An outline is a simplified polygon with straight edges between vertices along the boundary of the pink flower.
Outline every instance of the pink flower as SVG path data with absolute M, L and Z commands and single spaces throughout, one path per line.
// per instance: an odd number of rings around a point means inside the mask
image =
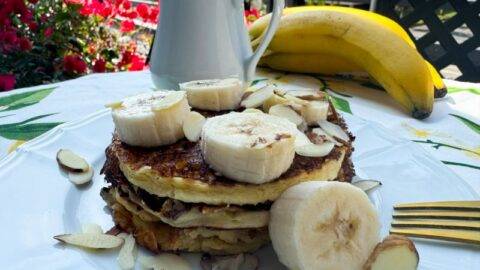
M 104 59 L 100 58 L 101 59 L 97 59 L 94 64 L 92 70 L 93 68 L 93 71 L 98 73 L 102 73 L 106 71 L 106 61 Z
M 80 55 L 76 54 L 69 54 L 71 55 L 66 55 L 63 60 L 63 68 L 65 72 L 73 74 L 82 74 L 86 72 L 87 70 L 87 65 Z
M 7 91 L 13 89 L 15 85 L 16 81 L 16 79 L 14 75 L 12 74 L 0 74 L 0 91 Z
M 44 31 L 44 35 L 47 39 L 48 38 L 53 34 L 53 28 L 51 27 L 47 27 Z
M 135 25 L 133 21 L 131 20 L 124 20 L 123 22 L 122 20 L 120 27 L 120 31 L 124 32 L 124 33 L 133 31 L 135 29 Z
M 150 10 L 149 21 L 153 23 L 157 23 L 159 12 L 160 11 L 158 6 L 152 6 Z

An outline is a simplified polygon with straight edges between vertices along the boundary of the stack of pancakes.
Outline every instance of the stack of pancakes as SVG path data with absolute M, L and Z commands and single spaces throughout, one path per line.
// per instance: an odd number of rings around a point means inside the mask
M 238 182 L 225 178 L 210 168 L 203 159 L 199 142 L 190 142 L 184 139 L 170 145 L 153 148 L 145 148 L 130 146 L 123 143 L 114 135 L 112 142 L 106 150 L 106 163 L 101 171 L 110 185 L 102 190 L 102 196 L 112 211 L 116 226 L 134 235 L 137 243 L 154 252 L 173 251 L 206 252 L 212 254 L 234 254 L 253 251 L 269 241 L 268 231 L 269 209 L 272 202 L 287 188 L 301 182 L 315 180 L 327 180 L 350 181 L 354 173 L 350 157 L 353 149 L 351 143 L 337 146 L 326 157 L 307 157 L 296 155 L 290 168 L 276 180 L 258 185 Z M 346 126 L 338 113 L 329 114 L 329 121 L 339 125 L 347 132 Z M 313 134 L 307 130 L 306 134 L 314 141 Z

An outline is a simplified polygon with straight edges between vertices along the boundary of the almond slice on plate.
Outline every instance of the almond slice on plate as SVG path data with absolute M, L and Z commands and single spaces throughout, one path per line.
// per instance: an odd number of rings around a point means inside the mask
M 89 223 L 82 225 L 82 231 L 83 233 L 98 234 L 102 234 L 104 233 L 103 230 L 100 225 L 93 223 Z
M 192 142 L 195 142 L 199 140 L 201 134 L 202 128 L 206 120 L 204 116 L 197 112 L 191 111 L 185 118 L 183 124 L 183 131 L 187 139 Z
M 77 234 L 66 234 L 54 236 L 54 239 L 64 243 L 77 246 L 86 248 L 101 249 L 107 249 L 119 247 L 124 241 L 122 238 L 115 236 L 105 234 L 85 233 L 79 233 Z
M 94 171 L 92 167 L 90 165 L 89 168 L 86 172 L 68 172 L 68 177 L 69 181 L 76 185 L 82 185 L 87 183 L 91 181 L 93 177 L 94 173 Z
M 193 269 L 190 265 L 185 259 L 180 256 L 173 254 L 167 253 L 163 253 L 153 257 L 149 256 L 140 256 L 138 260 L 142 266 L 148 269 L 161 270 L 191 270 Z
M 86 172 L 88 171 L 90 167 L 86 160 L 83 158 L 74 153 L 70 150 L 66 149 L 62 149 L 57 152 L 56 160 L 60 167 L 67 171 L 74 172 Z
M 136 256 L 137 250 L 135 240 L 133 236 L 134 235 L 128 234 L 124 239 L 124 243 L 122 247 L 119 252 L 117 259 L 118 264 L 120 269 L 133 269 L 135 265 Z
M 304 122 L 304 119 L 294 110 L 289 106 L 281 104 L 280 104 L 272 106 L 269 110 L 269 114 L 284 118 L 288 120 L 298 126 Z
M 277 94 L 275 94 L 273 95 L 263 103 L 262 108 L 264 112 L 268 112 L 271 107 L 278 104 L 285 104 L 289 103 L 289 101 L 283 97 Z
M 311 145 L 312 143 L 308 137 L 302 132 L 299 129 L 298 131 L 295 135 L 295 148 L 307 145 Z
M 357 181 L 352 183 L 352 184 L 357 187 L 361 189 L 365 192 L 371 191 L 372 190 L 382 185 L 383 184 L 379 181 L 373 180 L 361 180 Z
M 313 144 L 313 143 L 308 145 L 296 146 L 295 149 L 296 154 L 301 155 L 299 156 L 316 157 L 323 157 L 328 155 L 333 149 L 335 145 L 334 143 L 330 142 L 325 142 L 322 144 Z
M 363 267 L 363 270 L 416 270 L 419 262 L 419 255 L 413 242 L 406 237 L 397 235 L 389 235 L 375 247 L 369 258 Z
M 312 89 L 310 90 L 293 90 L 287 91 L 287 94 L 298 98 L 311 101 L 316 100 L 322 100 L 324 96 L 317 91 Z
M 271 85 L 267 85 L 253 92 L 249 93 L 249 95 L 241 101 L 240 105 L 246 108 L 255 108 L 260 106 L 268 99 L 273 95 L 274 95 L 273 88 Z
M 341 140 L 347 143 L 350 139 L 346 132 L 339 126 L 325 120 L 321 120 L 317 122 L 321 128 L 328 134 L 333 137 Z
M 123 101 L 113 101 L 115 102 L 108 103 L 104 105 L 106 108 L 117 109 L 122 107 L 123 103 Z

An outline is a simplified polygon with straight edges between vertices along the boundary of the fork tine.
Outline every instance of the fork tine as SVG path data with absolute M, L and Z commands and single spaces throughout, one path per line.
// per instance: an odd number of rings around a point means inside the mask
M 422 228 L 455 229 L 460 229 L 480 231 L 480 222 L 476 221 L 469 221 L 447 220 L 409 220 L 403 219 L 405 220 L 394 220 L 391 225 L 393 227 L 405 227 L 416 228 L 414 227 Z
M 402 210 L 400 211 L 398 210 L 392 214 L 395 219 L 410 218 L 416 218 L 439 219 L 445 219 L 468 220 L 480 220 L 480 212 L 464 211 L 458 211 L 454 210 L 448 211 L 416 211 L 408 210 L 404 211 Z
M 390 231 L 391 234 L 397 234 L 409 236 L 413 237 L 444 240 L 459 242 L 475 244 L 480 245 L 480 233 L 473 231 L 454 230 L 434 229 L 406 229 L 392 228 Z
M 396 210 L 400 210 L 429 209 L 450 210 L 457 209 L 455 210 L 474 211 L 480 211 L 480 201 L 441 201 L 437 202 L 431 202 L 409 203 L 399 204 L 393 207 Z

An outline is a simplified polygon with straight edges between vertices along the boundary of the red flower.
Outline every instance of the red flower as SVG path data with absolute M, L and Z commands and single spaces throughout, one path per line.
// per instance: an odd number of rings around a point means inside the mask
M 87 70 L 87 65 L 80 55 L 76 54 L 69 54 L 71 55 L 66 55 L 63 60 L 63 63 L 64 71 L 68 73 L 78 74 L 82 74 L 86 72 Z
M 92 70 L 93 68 L 93 71 L 98 73 L 102 73 L 106 71 L 106 61 L 104 59 L 100 58 L 101 59 L 97 59 L 94 64 Z
M 132 60 L 132 52 L 130 51 L 124 51 L 122 54 L 122 56 L 121 61 L 116 65 L 120 68 L 122 67 L 130 64 Z
M 47 39 L 48 38 L 53 34 L 53 28 L 51 27 L 47 27 L 44 31 L 44 35 Z
M 145 67 L 145 59 L 135 54 L 133 56 L 132 54 L 131 64 L 129 68 L 127 69 L 130 71 L 136 71 L 143 70 Z
M 159 13 L 159 7 L 157 6 L 153 6 L 155 7 L 151 7 L 150 12 L 149 18 L 150 22 L 155 23 L 157 22 Z
M 122 7 L 126 10 L 130 9 L 131 7 L 131 2 L 128 0 L 127 0 L 122 3 Z
M 28 26 L 31 31 L 35 32 L 38 28 L 38 24 L 35 22 L 32 22 L 28 23 Z
M 84 5 L 79 11 L 80 14 L 84 16 L 87 16 L 92 14 L 93 12 L 92 8 L 90 6 L 86 5 Z
M 20 50 L 21 49 L 23 51 L 30 51 L 32 49 L 32 45 L 31 41 L 27 38 L 25 37 L 23 37 L 19 39 Z
M 149 12 L 150 14 L 149 7 L 149 6 L 143 3 L 140 3 L 136 8 L 136 10 L 138 14 L 142 19 L 147 20 L 149 17 Z
M 133 21 L 131 20 L 126 20 L 121 22 L 120 31 L 124 32 L 124 33 L 133 31 L 135 29 L 135 25 Z
M 37 0 L 28 0 L 28 2 L 32 4 L 35 4 L 39 1 Z
M 7 91 L 13 89 L 15 85 L 16 81 L 16 79 L 14 75 L 10 74 L 0 74 L 0 91 Z
M 99 12 L 99 15 L 105 18 L 110 17 L 108 16 L 112 15 L 113 10 L 112 7 L 108 6 L 103 7 Z

